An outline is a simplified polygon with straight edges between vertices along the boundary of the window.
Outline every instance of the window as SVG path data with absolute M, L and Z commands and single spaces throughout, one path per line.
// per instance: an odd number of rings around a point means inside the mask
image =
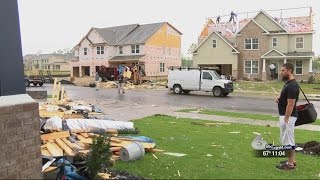
M 258 65 L 258 61 L 254 60 L 250 60 L 252 61 L 245 61 L 245 73 L 248 74 L 258 74 L 258 68 L 259 70 Z
M 122 46 L 119 46 L 119 54 L 123 54 L 123 51 Z
M 60 70 L 60 65 L 56 65 L 55 70 Z
M 214 40 L 213 40 L 212 44 L 213 42 L 212 47 L 215 48 L 217 47 L 217 42 L 218 41 Z
M 272 47 L 276 47 L 277 45 L 277 39 L 278 38 L 274 37 L 272 39 Z
M 102 46 L 98 46 L 97 49 L 97 54 L 104 54 L 104 47 Z
M 160 63 L 160 72 L 164 72 L 165 68 L 165 64 L 164 63 Z
M 139 45 L 131 45 L 131 53 L 134 54 L 139 53 Z
M 259 48 L 259 43 L 258 38 L 252 38 L 248 39 L 245 39 L 245 49 L 248 50 L 258 50 Z
M 299 49 L 303 49 L 304 47 L 304 38 L 302 37 L 296 37 L 296 48 Z
M 88 48 L 84 48 L 84 55 L 87 55 L 88 51 Z
M 298 75 L 302 75 L 303 73 L 303 64 L 301 60 L 297 61 L 296 60 L 295 67 L 295 74 Z
M 212 80 L 212 77 L 209 72 L 203 72 L 203 76 L 202 79 Z

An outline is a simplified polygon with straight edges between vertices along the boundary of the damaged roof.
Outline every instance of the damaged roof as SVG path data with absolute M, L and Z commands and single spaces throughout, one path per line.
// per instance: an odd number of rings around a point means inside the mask
M 246 18 L 242 19 L 239 19 L 239 21 L 235 23 L 240 25 L 238 27 L 233 25 L 235 24 L 234 23 L 228 22 L 221 22 L 217 23 L 214 19 L 209 19 L 207 25 L 209 33 L 203 33 L 199 36 L 199 40 L 201 41 L 205 39 L 208 34 L 214 30 L 218 32 L 231 43 L 235 41 L 235 37 L 236 35 L 249 21 L 255 19 L 253 18 Z M 277 23 L 289 33 L 309 32 L 313 32 L 313 27 L 312 16 L 291 17 L 287 18 L 272 17 L 265 12 L 261 10 L 257 15 L 262 12 L 268 15 L 268 17 L 275 21 L 275 23 Z M 272 33 L 274 32 L 269 32 Z

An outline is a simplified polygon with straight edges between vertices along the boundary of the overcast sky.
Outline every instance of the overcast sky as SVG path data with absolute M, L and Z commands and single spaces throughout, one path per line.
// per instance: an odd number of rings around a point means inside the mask
M 315 25 L 316 33 L 314 37 L 313 49 L 316 54 L 320 54 L 320 18 L 319 14 L 320 8 L 320 0 L 270 0 L 266 1 L 254 0 L 222 0 L 218 1 L 206 0 L 190 0 L 186 1 L 176 0 L 81 0 L 18 0 L 19 5 L 20 21 L 22 40 L 23 54 L 38 53 L 36 52 L 49 53 L 60 49 L 73 48 L 89 30 L 93 26 L 98 28 L 138 23 L 140 24 L 160 22 L 169 22 L 183 33 L 182 40 L 182 54 L 186 53 L 191 43 L 196 42 L 198 36 L 208 17 L 213 17 L 222 14 L 230 14 L 231 10 L 239 13 L 255 11 L 262 9 L 266 10 L 273 9 L 279 9 L 312 6 L 315 14 Z M 291 16 L 308 15 L 309 9 L 300 9 L 302 10 L 282 11 L 283 16 Z M 270 13 L 274 16 L 280 16 L 280 11 Z M 230 17 L 226 17 L 221 20 L 225 21 Z

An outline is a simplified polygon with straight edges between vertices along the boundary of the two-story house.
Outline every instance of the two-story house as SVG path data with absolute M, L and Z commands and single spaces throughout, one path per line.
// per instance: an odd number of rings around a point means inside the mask
M 312 71 L 312 58 L 314 55 L 312 48 L 312 40 L 314 32 L 312 18 L 312 11 L 311 8 L 309 16 L 284 18 L 272 18 L 269 14 L 262 10 L 253 17 L 240 20 L 236 22 L 227 23 L 223 22 L 218 23 L 210 20 L 202 31 L 199 37 L 199 44 L 193 52 L 194 66 L 216 67 L 219 73 L 232 76 L 238 79 L 248 78 L 251 79 L 256 78 L 264 80 L 276 79 L 280 78 L 280 67 L 287 62 L 294 64 L 295 68 L 294 74 L 297 79 L 306 79 Z
M 69 61 L 66 59 L 67 55 L 61 54 L 42 54 L 36 55 L 34 54 L 32 55 L 28 54 L 30 55 L 26 55 L 23 57 L 25 68 L 25 70 L 30 70 L 34 71 L 41 70 L 62 71 L 71 71 L 71 66 L 69 65 Z
M 73 49 L 76 55 L 80 60 L 72 62 L 72 74 L 77 77 L 94 75 L 98 67 L 102 65 L 109 67 L 118 67 L 120 64 L 132 67 L 135 65 L 139 65 L 145 70 L 146 76 L 150 77 L 155 76 L 165 76 L 168 72 L 168 67 L 173 66 L 181 66 L 181 61 L 180 57 L 181 51 L 181 35 L 183 34 L 170 24 L 166 22 L 161 23 L 145 24 L 142 25 L 136 24 L 120 26 L 104 28 L 91 28 L 89 31 Z

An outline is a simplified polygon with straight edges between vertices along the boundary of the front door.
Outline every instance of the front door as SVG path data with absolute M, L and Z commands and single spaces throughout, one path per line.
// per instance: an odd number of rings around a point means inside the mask
M 202 72 L 201 85 L 201 90 L 208 91 L 212 91 L 213 89 L 213 79 L 212 75 L 208 72 Z
M 271 62 L 269 67 L 270 69 L 270 79 L 273 80 L 278 80 L 279 76 L 279 62 Z

